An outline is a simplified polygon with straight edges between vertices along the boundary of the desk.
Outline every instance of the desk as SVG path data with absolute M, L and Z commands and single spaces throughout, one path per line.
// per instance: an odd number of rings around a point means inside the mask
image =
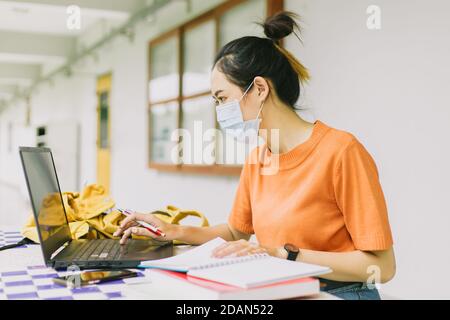
M 140 276 L 136 278 L 131 278 L 94 285 L 71 290 L 67 288 L 53 284 L 52 278 L 65 275 L 67 272 L 59 272 L 45 267 L 40 246 L 36 245 L 28 245 L 22 247 L 0 251 L 0 300 L 9 299 L 44 299 L 61 300 L 84 299 L 108 299 L 112 300 L 119 299 L 159 300 L 163 299 L 177 300 L 176 293 L 168 288 L 163 289 L 152 285 L 148 272 L 139 271 Z M 0 227 L 0 247 L 6 243 L 16 242 L 21 239 L 19 228 Z M 321 293 L 316 296 L 302 299 L 327 300 L 338 298 L 326 293 Z M 176 246 L 174 254 L 179 254 L 188 250 L 191 246 Z M 144 294 L 139 290 L 145 283 L 146 293 Z

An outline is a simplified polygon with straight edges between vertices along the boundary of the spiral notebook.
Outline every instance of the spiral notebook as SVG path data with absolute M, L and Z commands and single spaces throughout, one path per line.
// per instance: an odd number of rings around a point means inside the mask
M 217 238 L 208 242 L 185 253 L 165 259 L 144 261 L 139 267 L 146 268 L 154 268 L 182 272 L 186 273 L 190 276 L 226 284 L 243 288 L 251 288 L 293 279 L 309 277 L 321 275 L 331 272 L 331 268 L 310 264 L 286 260 L 273 257 L 267 254 L 258 254 L 241 257 L 229 258 L 213 258 L 211 255 L 213 250 L 226 241 L 221 238 Z

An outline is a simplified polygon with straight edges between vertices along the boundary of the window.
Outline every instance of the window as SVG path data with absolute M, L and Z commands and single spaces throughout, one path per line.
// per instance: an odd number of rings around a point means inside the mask
M 167 102 L 169 103 L 155 104 L 150 110 L 151 114 L 152 144 L 151 154 L 155 162 L 160 163 L 169 164 L 173 163 L 172 158 L 171 151 L 176 144 L 171 140 L 171 135 L 178 127 L 178 102 Z
M 266 10 L 266 2 L 259 0 L 249 0 L 237 6 L 232 8 L 223 14 L 220 18 L 220 47 L 235 39 L 247 35 L 264 36 L 263 32 L 261 27 L 255 24 L 255 22 L 260 22 L 264 19 Z
M 245 146 L 237 144 L 233 139 L 227 137 L 218 130 L 214 103 L 210 93 L 210 74 L 216 52 L 226 43 L 241 36 L 250 35 L 262 36 L 263 32 L 254 22 L 261 22 L 266 16 L 282 9 L 283 0 L 230 0 L 195 19 L 151 41 L 149 47 L 149 82 L 148 86 L 149 110 L 149 151 L 150 167 L 155 169 L 197 173 L 229 174 L 239 174 L 248 150 Z

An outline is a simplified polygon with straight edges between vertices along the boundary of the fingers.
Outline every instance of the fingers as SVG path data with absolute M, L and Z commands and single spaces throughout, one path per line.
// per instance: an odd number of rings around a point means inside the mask
M 129 228 L 124 231 L 120 240 L 120 244 L 124 244 L 128 241 L 127 240 L 131 235 L 131 228 Z
M 266 251 L 265 249 L 257 247 L 256 248 L 252 246 L 250 247 L 245 247 L 245 248 L 241 250 L 236 252 L 234 255 L 237 257 L 245 256 L 249 255 L 265 253 Z
M 139 236 L 143 236 L 151 238 L 155 238 L 155 235 L 148 230 L 144 228 L 138 227 L 133 227 L 129 229 L 131 229 L 131 233 L 134 235 Z
M 266 250 L 262 248 L 255 244 L 252 244 L 242 239 L 241 240 L 229 242 L 223 244 L 213 250 L 212 255 L 213 257 L 220 258 L 234 256 L 243 256 L 251 254 L 262 253 Z
M 244 244 L 241 243 L 236 241 L 237 242 L 232 242 L 228 243 L 221 249 L 216 252 L 215 255 L 216 258 L 221 258 L 233 255 L 235 253 L 244 249 Z
M 147 229 L 134 226 L 134 227 L 129 228 L 124 231 L 122 236 L 120 240 L 120 244 L 125 244 L 130 236 L 132 235 L 149 237 L 150 238 L 154 238 L 154 235 L 149 231 Z
M 134 221 L 129 221 L 124 227 L 120 227 L 120 225 L 115 232 L 114 231 L 113 236 L 117 237 L 121 235 L 125 230 L 138 225 L 138 223 Z
M 117 237 L 121 236 L 120 243 L 125 244 L 127 240 L 132 234 L 140 236 L 144 236 L 152 238 L 158 238 L 158 236 L 154 234 L 145 228 L 137 227 L 141 225 L 137 221 L 143 221 L 149 223 L 155 227 L 159 228 L 164 232 L 165 223 L 151 214 L 144 214 L 135 212 L 131 214 L 124 218 L 117 229 L 113 234 L 113 236 Z
M 222 249 L 226 248 L 229 244 L 229 242 L 225 242 L 227 243 L 224 243 L 217 247 L 212 251 L 212 256 L 215 257 L 216 257 L 216 254 L 220 252 Z
M 126 218 L 122 220 L 121 225 L 120 223 L 120 228 L 124 229 L 124 228 L 127 224 L 131 222 L 135 222 L 138 220 L 146 220 L 144 219 L 145 215 L 143 214 L 137 213 L 133 213 L 133 214 L 126 216 Z
M 130 215 L 123 219 L 119 226 L 119 228 L 114 232 L 113 236 L 119 236 L 127 229 L 133 226 L 134 226 L 138 225 L 136 221 L 139 220 L 146 220 L 145 218 L 149 216 L 139 213 L 134 213 Z

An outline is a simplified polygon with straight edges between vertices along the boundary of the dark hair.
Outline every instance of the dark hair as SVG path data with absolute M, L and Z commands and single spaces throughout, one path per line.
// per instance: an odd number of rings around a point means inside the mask
M 294 19 L 298 16 L 290 12 L 281 12 L 266 19 L 265 23 L 259 24 L 264 27 L 264 32 L 267 38 L 263 38 L 252 36 L 243 37 L 232 41 L 225 45 L 216 56 L 214 65 L 222 72 L 224 73 L 227 79 L 244 90 L 249 86 L 255 77 L 260 76 L 265 78 L 271 81 L 273 85 L 278 98 L 293 108 L 300 95 L 300 84 L 309 79 L 309 74 L 306 68 L 289 52 L 279 45 L 280 41 L 297 30 L 300 32 L 300 28 Z

